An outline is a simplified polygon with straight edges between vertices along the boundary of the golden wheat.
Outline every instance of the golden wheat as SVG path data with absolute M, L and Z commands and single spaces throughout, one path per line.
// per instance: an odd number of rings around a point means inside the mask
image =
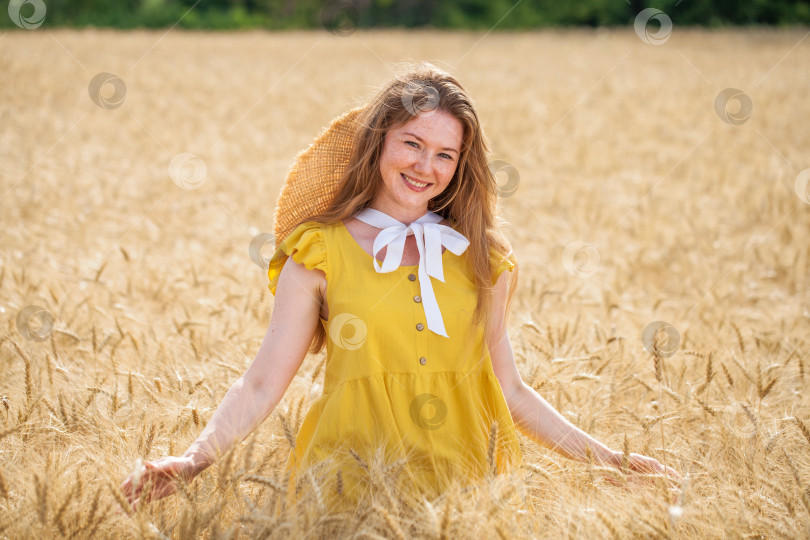
M 503 538 L 614 537 L 703 538 L 810 537 L 810 396 L 804 389 L 807 357 L 810 208 L 795 190 L 798 174 L 810 166 L 801 144 L 810 132 L 802 117 L 810 56 L 802 29 L 696 30 L 676 28 L 663 46 L 644 44 L 631 28 L 510 33 L 359 32 L 345 38 L 326 33 L 217 33 L 39 29 L 2 35 L 0 183 L 4 236 L 0 257 L 0 535 L 11 537 L 435 537 L 498 536 Z M 272 207 L 291 160 L 332 117 L 357 104 L 390 77 L 399 61 L 424 58 L 457 72 L 475 100 L 496 158 L 510 162 L 520 173 L 519 192 L 498 202 L 520 265 L 520 284 L 509 320 L 512 349 L 523 379 L 571 421 L 621 453 L 625 470 L 632 450 L 658 458 L 688 478 L 689 494 L 674 497 L 661 477 L 643 482 L 634 475 L 566 459 L 520 434 L 528 513 L 489 493 L 489 484 L 420 502 L 399 492 L 403 463 L 358 459 L 372 493 L 355 512 L 326 515 L 327 489 L 341 497 L 350 485 L 342 473 L 298 475 L 299 504 L 287 503 L 288 476 L 281 473 L 311 400 L 324 383 L 326 355 L 308 355 L 271 420 L 173 497 L 131 508 L 118 487 L 136 459 L 181 453 L 194 440 L 261 343 L 272 305 L 265 274 L 246 254 L 251 237 L 272 229 Z M 88 99 L 88 81 L 99 72 L 114 72 L 127 84 L 127 97 L 118 109 L 103 109 Z M 201 188 L 183 191 L 167 175 L 169 161 L 183 151 L 197 154 L 208 167 Z M 724 121 L 712 105 L 725 88 L 738 88 L 753 100 L 753 115 L 740 126 Z M 681 333 L 680 349 L 665 358 L 657 339 L 651 357 L 640 338 L 645 325 L 666 320 Z M 567 244 L 587 240 L 601 255 L 592 276 L 573 275 L 561 259 Z M 43 306 L 55 321 L 47 340 L 26 339 L 15 320 L 25 307 Z M 483 426 L 490 436 L 485 458 L 491 471 L 497 461 L 497 426 Z

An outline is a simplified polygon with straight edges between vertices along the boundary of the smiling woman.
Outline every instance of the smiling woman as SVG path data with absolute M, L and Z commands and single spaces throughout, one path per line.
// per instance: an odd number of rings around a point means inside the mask
M 386 213 L 403 223 L 413 222 L 424 214 L 430 200 L 444 191 L 454 175 L 463 137 L 464 128 L 460 121 L 452 115 L 442 110 L 433 110 L 416 116 L 404 125 L 389 131 L 385 136 L 380 165 L 380 172 L 383 184 L 370 207 Z
M 122 484 L 131 502 L 138 502 L 145 479 L 154 486 L 152 498 L 173 492 L 172 477 L 191 479 L 249 433 L 277 406 L 308 351 L 317 352 L 327 345 L 323 392 L 311 405 L 296 436 L 285 469 L 290 504 L 300 495 L 302 473 L 317 471 L 326 498 L 340 506 L 355 506 L 379 480 L 378 471 L 403 495 L 436 497 L 456 482 L 471 487 L 487 475 L 514 472 L 523 459 L 516 430 L 568 457 L 645 472 L 678 474 L 650 457 L 613 451 L 569 422 L 520 378 L 506 329 L 510 302 L 517 283 L 517 261 L 495 223 L 496 181 L 486 162 L 488 146 L 471 100 L 455 77 L 425 63 L 390 81 L 367 106 L 339 117 L 296 162 L 289 175 L 276 214 L 277 249 L 268 267 L 269 287 L 275 296 L 272 320 L 256 358 L 228 392 L 201 435 L 182 457 L 149 462 Z

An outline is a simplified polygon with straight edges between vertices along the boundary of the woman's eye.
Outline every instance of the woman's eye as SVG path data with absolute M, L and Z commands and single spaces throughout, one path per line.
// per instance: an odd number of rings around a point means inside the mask
M 445 153 L 438 154 L 446 159 L 452 159 L 452 156 L 449 155 Z
M 406 141 L 406 144 L 412 145 L 413 147 L 418 148 L 418 144 L 416 142 L 412 141 Z

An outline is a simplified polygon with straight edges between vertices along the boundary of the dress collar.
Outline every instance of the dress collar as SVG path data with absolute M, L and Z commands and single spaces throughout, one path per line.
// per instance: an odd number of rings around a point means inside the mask
M 448 226 L 438 224 L 443 218 L 437 214 L 429 211 L 409 225 L 404 224 L 385 213 L 371 208 L 365 208 L 353 217 L 368 224 L 381 229 L 373 244 L 373 263 L 375 270 L 379 273 L 391 272 L 398 268 L 401 262 L 406 238 L 410 234 L 414 235 L 419 253 L 418 275 L 423 305 L 428 329 L 441 336 L 447 337 L 442 316 L 432 286 L 430 276 L 444 282 L 442 259 L 442 246 L 459 256 L 465 251 L 469 244 L 468 240 L 460 233 Z M 382 268 L 378 264 L 377 253 L 387 246 Z

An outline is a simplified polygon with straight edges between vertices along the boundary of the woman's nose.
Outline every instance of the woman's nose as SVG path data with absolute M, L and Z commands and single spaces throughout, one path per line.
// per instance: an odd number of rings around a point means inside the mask
M 424 174 L 430 172 L 429 156 L 425 152 L 421 152 L 417 158 L 414 164 L 414 169 L 416 172 Z

